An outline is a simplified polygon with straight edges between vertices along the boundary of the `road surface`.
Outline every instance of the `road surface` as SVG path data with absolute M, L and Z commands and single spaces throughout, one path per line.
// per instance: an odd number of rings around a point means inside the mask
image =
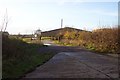
M 119 77 L 118 64 L 118 58 L 116 58 L 108 56 L 97 54 L 81 48 L 77 47 L 72 47 L 58 46 L 53 43 L 54 42 L 48 41 L 43 41 L 45 45 L 49 45 L 49 47 L 42 48 L 41 47 L 39 51 L 42 52 L 47 51 L 52 52 L 52 51 L 57 53 L 54 57 L 44 64 L 36 68 L 33 72 L 26 74 L 27 75 L 23 78 L 106 78 L 110 79 L 117 78 Z

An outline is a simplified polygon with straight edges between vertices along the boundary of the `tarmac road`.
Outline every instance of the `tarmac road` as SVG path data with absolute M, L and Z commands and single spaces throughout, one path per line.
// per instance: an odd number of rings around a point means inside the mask
M 52 41 L 43 41 L 43 43 L 49 45 L 48 47 L 42 48 L 39 49 L 40 52 L 49 51 L 58 53 L 54 56 L 54 57 L 44 64 L 36 68 L 33 72 L 26 74 L 27 75 L 23 78 L 106 78 L 110 79 L 117 78 L 119 77 L 118 64 L 118 58 L 115 58 L 108 56 L 97 54 L 93 52 L 91 52 L 87 50 L 77 47 L 68 47 L 55 45 Z

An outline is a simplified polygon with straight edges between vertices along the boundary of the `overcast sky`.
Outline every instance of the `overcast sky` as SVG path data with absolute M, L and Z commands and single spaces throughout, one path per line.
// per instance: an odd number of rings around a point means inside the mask
M 31 33 L 35 30 L 40 28 L 42 31 L 46 31 L 55 29 L 60 28 L 60 22 L 63 17 L 63 27 L 68 26 L 80 29 L 94 30 L 92 29 L 98 28 L 98 26 L 108 25 L 113 26 L 113 25 L 117 25 L 118 21 L 117 19 L 118 15 L 118 0 L 104 0 L 100 2 L 96 2 L 93 0 L 89 0 L 89 3 L 88 0 L 82 1 L 84 0 L 48 0 L 50 1 L 46 0 L 0 0 L 0 29 L 1 27 L 4 15 L 6 12 L 6 7 L 7 9 L 8 16 L 9 21 L 8 25 L 7 30 L 10 34 L 16 34 L 20 33 L 23 34 L 27 33 Z

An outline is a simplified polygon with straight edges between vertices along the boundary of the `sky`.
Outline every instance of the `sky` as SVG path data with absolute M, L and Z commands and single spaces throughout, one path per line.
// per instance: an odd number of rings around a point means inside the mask
M 31 0 L 0 0 L 0 29 L 1 29 L 5 13 L 6 15 L 6 10 L 7 10 L 8 20 L 8 25 L 6 31 L 7 31 L 11 34 L 19 34 L 17 33 L 24 34 L 30 34 L 34 32 L 35 30 L 40 29 L 43 31 L 46 31 L 60 28 L 61 26 L 61 19 L 63 19 L 63 27 L 71 27 L 81 29 L 85 29 L 90 31 L 103 26 L 113 26 L 118 24 L 118 0 L 103 0 L 97 2 L 93 0 L 71 0 Z

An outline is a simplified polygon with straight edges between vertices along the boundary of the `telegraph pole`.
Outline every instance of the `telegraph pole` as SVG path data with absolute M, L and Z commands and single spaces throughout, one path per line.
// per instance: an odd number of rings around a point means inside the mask
M 60 29 L 58 39 L 60 43 L 62 33 L 63 23 L 63 19 L 61 19 L 61 31 Z
M 63 19 L 61 19 L 61 28 L 63 28 Z

